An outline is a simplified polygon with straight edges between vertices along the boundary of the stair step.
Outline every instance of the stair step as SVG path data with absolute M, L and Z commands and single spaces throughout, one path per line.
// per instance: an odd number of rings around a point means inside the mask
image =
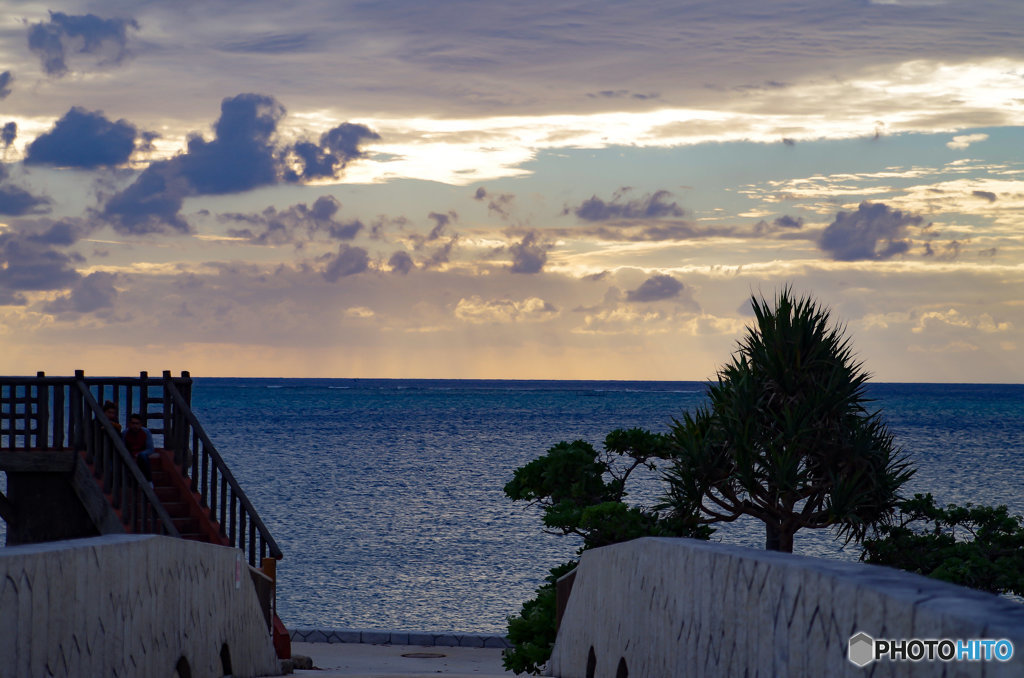
M 161 499 L 161 502 L 164 508 L 172 518 L 189 518 L 189 507 L 185 502 L 177 501 L 165 501 Z
M 179 533 L 183 534 L 188 533 L 197 533 L 199 528 L 199 522 L 197 519 L 189 517 L 172 517 L 172 521 Z

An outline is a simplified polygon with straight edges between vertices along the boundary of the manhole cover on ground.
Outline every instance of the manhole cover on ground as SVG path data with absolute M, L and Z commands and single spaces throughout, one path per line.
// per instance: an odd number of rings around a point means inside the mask
M 425 658 L 423 659 L 442 658 L 446 656 L 446 655 L 442 653 L 430 652 L 412 652 L 410 653 L 404 653 L 400 656 L 410 658 Z

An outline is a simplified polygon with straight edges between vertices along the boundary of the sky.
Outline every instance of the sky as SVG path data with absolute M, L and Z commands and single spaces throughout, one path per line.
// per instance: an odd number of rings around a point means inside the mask
M 727 361 L 752 318 L 750 296 L 771 298 L 787 285 L 829 307 L 875 381 L 1024 383 L 1024 4 L 1017 0 L 895 0 L 449 1 L 63 2 L 7 0 L 0 21 L 0 373 L 113 375 L 188 370 L 195 376 L 705 380 Z

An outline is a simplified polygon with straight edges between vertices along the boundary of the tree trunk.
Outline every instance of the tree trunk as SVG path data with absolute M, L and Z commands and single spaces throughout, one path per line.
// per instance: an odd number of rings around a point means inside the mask
M 792 553 L 794 541 L 794 532 L 778 527 L 769 523 L 765 523 L 766 527 L 766 542 L 765 549 L 771 551 L 778 551 Z

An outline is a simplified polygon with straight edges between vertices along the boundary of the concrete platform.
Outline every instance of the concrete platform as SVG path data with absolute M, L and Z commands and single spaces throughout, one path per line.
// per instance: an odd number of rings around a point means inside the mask
M 320 678 L 361 677 L 365 678 L 422 677 L 442 675 L 465 678 L 480 678 L 516 675 L 503 669 L 501 661 L 501 649 L 410 645 L 376 645 L 361 643 L 314 643 L 292 642 L 292 654 L 310 656 L 313 660 L 315 670 L 296 670 L 293 675 Z M 428 656 L 402 656 L 419 654 Z

